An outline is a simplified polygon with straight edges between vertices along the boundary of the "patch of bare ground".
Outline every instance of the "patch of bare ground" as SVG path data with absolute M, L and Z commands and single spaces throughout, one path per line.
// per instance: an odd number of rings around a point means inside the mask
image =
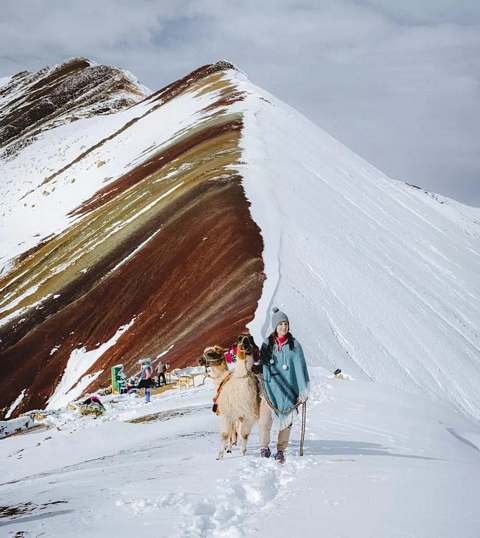
M 35 519 L 42 519 L 50 517 L 60 513 L 64 514 L 71 511 L 49 512 L 45 512 L 45 510 L 60 504 L 67 504 L 68 500 L 56 500 L 40 504 L 38 504 L 31 502 L 19 503 L 15 505 L 0 505 L 0 518 L 5 520 L 0 523 L 0 527 L 5 527 L 9 525 L 9 522 L 14 522 L 31 521 Z M 17 531 L 14 536 L 11 532 L 9 536 L 20 538 L 28 535 L 23 531 Z
M 195 407 L 188 407 L 175 409 L 171 410 L 163 411 L 139 417 L 127 421 L 127 422 L 137 424 L 153 422 L 158 422 L 170 420 L 174 418 L 180 417 L 193 414 L 201 410 L 209 409 L 211 406 L 199 406 Z

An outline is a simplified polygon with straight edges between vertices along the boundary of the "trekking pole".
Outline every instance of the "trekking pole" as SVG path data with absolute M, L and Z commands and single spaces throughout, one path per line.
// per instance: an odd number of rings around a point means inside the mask
M 301 431 L 300 448 L 299 455 L 302 456 L 304 455 L 304 440 L 305 436 L 306 416 L 306 404 L 307 402 L 305 401 L 302 406 L 302 418 Z

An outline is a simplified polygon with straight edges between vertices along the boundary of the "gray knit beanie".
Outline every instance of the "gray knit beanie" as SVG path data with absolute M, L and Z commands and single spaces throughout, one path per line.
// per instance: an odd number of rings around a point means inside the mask
M 286 314 L 278 309 L 277 307 L 273 307 L 272 310 L 272 326 L 273 330 L 276 330 L 278 324 L 285 321 L 285 322 L 289 323 L 289 320 Z

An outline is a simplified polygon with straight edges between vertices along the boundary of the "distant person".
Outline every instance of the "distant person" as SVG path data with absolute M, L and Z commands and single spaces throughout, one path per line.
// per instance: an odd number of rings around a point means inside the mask
M 165 375 L 167 370 L 167 365 L 160 360 L 159 361 L 156 368 L 157 380 L 157 387 L 161 387 L 161 380 L 163 380 L 163 384 L 167 386 L 166 377 Z
M 136 392 L 138 388 L 139 380 L 137 376 L 132 376 L 127 379 L 126 386 L 126 390 L 127 394 L 131 392 Z
M 145 388 L 145 402 L 149 404 L 151 397 L 151 388 L 153 384 L 153 372 L 150 359 L 144 359 L 141 364 L 140 379 L 139 383 L 138 388 Z
M 105 408 L 101 401 L 99 397 L 95 395 L 91 396 L 90 395 L 87 399 L 82 402 L 82 405 L 86 405 L 97 406 L 103 411 L 105 411 Z
M 287 315 L 274 306 L 272 313 L 272 325 L 273 331 L 268 338 L 262 345 L 260 352 L 260 359 L 254 363 L 253 372 L 261 374 L 260 379 L 262 388 L 259 424 L 260 436 L 261 456 L 268 458 L 272 455 L 269 447 L 270 441 L 270 434 L 273 421 L 272 412 L 276 415 L 279 421 L 279 429 L 275 459 L 280 463 L 285 463 L 285 452 L 288 446 L 294 411 L 299 405 L 307 400 L 309 392 L 309 376 L 306 363 L 301 345 L 292 335 L 289 331 L 289 321 Z
M 120 395 L 121 394 L 123 394 L 127 392 L 127 378 L 123 369 L 123 367 L 118 373 L 118 377 L 117 381 Z

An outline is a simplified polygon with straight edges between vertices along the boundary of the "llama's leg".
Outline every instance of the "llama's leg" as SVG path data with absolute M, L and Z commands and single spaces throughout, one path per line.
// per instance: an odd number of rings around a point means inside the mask
M 220 450 L 218 454 L 217 459 L 218 460 L 222 459 L 224 456 L 225 450 L 227 446 L 229 436 L 229 432 L 221 432 L 221 445 Z
M 225 419 L 225 417 L 220 417 L 220 433 L 221 443 L 220 450 L 217 457 L 217 460 L 222 459 L 224 455 L 230 435 L 231 425 L 228 420 Z
M 236 447 L 238 443 L 238 438 L 240 430 L 241 422 L 238 418 L 235 422 L 234 426 L 233 443 Z
M 244 418 L 241 422 L 240 429 L 241 454 L 244 456 L 246 454 L 248 439 L 251 432 L 253 426 L 253 422 L 248 420 Z
M 237 431 L 236 424 L 232 424 L 229 434 L 229 436 L 227 448 L 227 453 L 231 453 L 232 451 L 232 446 L 237 444 Z

